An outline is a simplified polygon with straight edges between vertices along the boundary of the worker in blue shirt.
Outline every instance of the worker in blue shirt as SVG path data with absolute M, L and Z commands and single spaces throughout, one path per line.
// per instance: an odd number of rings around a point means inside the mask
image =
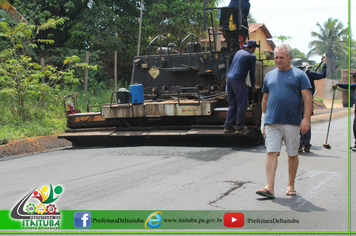
M 355 140 L 355 145 L 352 147 L 350 148 L 354 151 L 356 151 L 356 92 L 355 90 L 354 100 L 355 108 L 354 115 L 353 132 Z M 338 87 L 345 89 L 348 89 L 348 83 L 337 83 L 332 86 L 333 90 L 334 90 Z M 356 71 L 351 74 L 351 75 L 354 81 L 354 83 L 350 84 L 350 89 L 356 90 Z
M 243 13 L 244 11 L 243 17 L 246 18 L 247 18 L 248 15 L 250 10 L 250 5 L 249 0 L 241 0 L 241 8 L 245 9 L 244 10 Z M 231 0 L 229 5 L 227 6 L 230 7 L 238 7 L 239 5 L 239 0 Z
M 236 48 L 241 49 L 243 48 L 242 44 L 244 43 L 249 34 L 248 31 L 248 27 L 249 29 L 247 18 L 249 14 L 250 9 L 250 5 L 249 0 L 241 0 L 242 16 L 242 20 L 241 25 L 242 23 L 242 28 L 240 32 L 235 31 L 234 29 L 230 29 L 232 31 L 224 33 L 225 40 L 227 45 L 227 49 L 232 51 Z M 230 7 L 239 7 L 239 0 L 231 0 L 229 5 L 227 6 Z M 232 20 L 230 19 L 229 23 Z M 230 24 L 229 27 L 230 28 Z
M 327 61 L 327 59 L 324 55 L 322 58 L 323 67 L 322 65 L 322 72 L 320 73 L 313 71 L 310 70 L 310 67 L 308 63 L 304 62 L 302 64 L 302 68 L 306 73 L 309 79 L 312 89 L 311 87 L 311 92 L 314 97 L 315 93 L 315 85 L 314 81 L 322 79 L 326 77 Z M 303 145 L 304 147 L 304 152 L 310 152 L 310 148 L 311 144 L 310 145 L 311 135 L 311 127 L 308 132 L 305 134 L 301 134 L 300 145 L 298 151 L 299 152 L 303 152 Z M 303 115 L 304 110 L 302 107 L 302 117 Z
M 239 133 L 247 133 L 248 129 L 245 125 L 245 116 L 247 111 L 248 103 L 247 99 L 248 95 L 248 88 L 246 84 L 246 79 L 249 72 L 250 76 L 251 87 L 256 91 L 258 90 L 255 86 L 255 74 L 256 56 L 253 54 L 256 48 L 257 47 L 261 47 L 255 42 L 257 41 L 251 39 L 247 42 L 243 44 L 244 49 L 238 51 L 233 58 L 231 66 L 227 75 L 226 84 L 229 106 L 223 132 L 228 133 L 234 132 Z M 233 127 L 235 121 L 235 128 Z

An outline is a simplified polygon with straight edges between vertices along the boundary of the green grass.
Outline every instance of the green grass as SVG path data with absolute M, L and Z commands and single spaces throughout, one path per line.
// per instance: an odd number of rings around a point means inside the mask
M 324 100 L 322 98 L 314 97 L 313 99 L 314 101 L 323 102 Z
M 83 93 L 82 89 L 78 87 L 66 91 L 62 90 L 61 92 L 48 95 L 46 99 L 46 109 L 42 109 L 42 103 L 33 98 L 29 98 L 34 105 L 29 109 L 25 118 L 21 118 L 16 116 L 18 109 L 14 108 L 13 104 L 6 96 L 0 96 L 0 114 L 2 114 L 0 117 L 0 145 L 6 143 L 10 140 L 37 136 L 41 136 L 62 133 L 67 129 L 64 109 L 63 104 L 63 97 L 66 95 L 73 94 L 73 92 L 78 92 L 78 107 L 83 112 L 87 111 L 83 101 Z M 87 94 L 87 100 L 90 100 L 90 105 L 98 105 L 108 103 L 110 103 L 110 97 L 113 90 L 109 89 L 101 89 L 99 92 L 93 93 L 89 90 Z M 90 111 L 98 110 L 98 108 L 91 108 Z
M 22 121 L 18 120 L 10 122 L 4 125 L 1 125 L 0 130 L 0 144 L 3 144 L 10 140 L 15 139 L 19 139 L 29 137 L 49 135 L 63 132 L 66 128 L 66 122 L 65 118 L 61 119 L 54 119 L 49 118 L 45 119 L 35 119 L 31 121 Z

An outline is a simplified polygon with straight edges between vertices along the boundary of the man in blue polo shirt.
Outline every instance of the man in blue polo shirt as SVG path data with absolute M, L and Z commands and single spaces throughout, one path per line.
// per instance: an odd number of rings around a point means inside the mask
M 245 133 L 249 130 L 245 125 L 245 116 L 247 111 L 248 103 L 247 99 L 248 97 L 248 88 L 246 84 L 246 79 L 249 71 L 250 75 L 251 88 L 252 86 L 256 92 L 257 88 L 255 86 L 255 74 L 256 56 L 253 54 L 256 48 L 256 47 L 260 47 L 255 40 L 250 40 L 243 44 L 244 49 L 238 51 L 235 55 L 228 73 L 226 82 L 229 105 L 226 120 L 224 126 L 224 132 L 227 133 L 235 132 L 238 133 Z M 235 128 L 233 127 L 235 121 Z
M 281 44 L 276 47 L 274 51 L 275 64 L 277 68 L 267 73 L 262 89 L 263 95 L 262 105 L 261 132 L 265 137 L 265 143 L 267 151 L 266 166 L 267 183 L 265 187 L 256 191 L 256 194 L 270 198 L 275 198 L 274 193 L 275 176 L 278 162 L 278 158 L 283 141 L 287 150 L 288 158 L 288 183 L 286 193 L 287 196 L 295 196 L 296 192 L 294 184 L 299 162 L 298 156 L 299 136 L 300 130 L 304 135 L 310 128 L 310 119 L 312 108 L 312 96 L 310 91 L 311 87 L 308 77 L 304 72 L 290 65 L 292 58 L 292 50 L 290 46 L 286 44 Z M 302 97 L 304 101 L 304 117 L 301 117 L 301 101 Z

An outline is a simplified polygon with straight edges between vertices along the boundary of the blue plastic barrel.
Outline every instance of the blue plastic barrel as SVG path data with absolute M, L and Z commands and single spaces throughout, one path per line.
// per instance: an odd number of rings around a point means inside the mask
M 132 84 L 131 86 L 130 84 L 131 101 L 132 104 L 140 104 L 144 103 L 144 95 L 143 88 L 142 84 Z

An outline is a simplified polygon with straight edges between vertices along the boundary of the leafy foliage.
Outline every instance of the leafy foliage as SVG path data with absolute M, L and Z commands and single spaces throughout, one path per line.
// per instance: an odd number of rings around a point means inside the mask
M 328 18 L 328 20 L 322 25 L 318 23 L 316 24 L 319 28 L 319 32 L 311 32 L 312 36 L 318 38 L 310 42 L 309 45 L 311 49 L 307 56 L 318 55 L 325 55 L 328 59 L 327 75 L 329 75 L 333 78 L 338 77 L 339 73 L 335 73 L 340 69 L 341 63 L 343 60 L 347 59 L 347 39 L 348 29 L 344 27 L 342 23 L 338 19 Z
M 253 17 L 251 13 L 250 12 L 247 18 L 248 23 L 257 23 L 257 20 Z
M 293 58 L 300 58 L 302 62 L 307 62 L 307 58 L 305 54 L 298 49 L 297 48 L 293 48 L 292 50 L 293 54 Z
M 36 40 L 35 37 L 39 31 L 59 25 L 63 23 L 63 19 L 54 20 L 50 19 L 49 21 L 43 23 L 38 27 L 21 23 L 11 27 L 5 22 L 0 22 L 0 36 L 4 38 L 8 47 L 3 49 L 0 53 L 0 94 L 5 95 L 5 104 L 9 103 L 13 117 L 19 117 L 24 120 L 30 120 L 32 117 L 30 112 L 31 108 L 34 104 L 27 101 L 39 100 L 46 97 L 50 90 L 58 90 L 65 85 L 76 84 L 79 80 L 75 77 L 74 68 L 83 68 L 96 69 L 96 66 L 90 66 L 85 63 L 80 63 L 79 57 L 73 56 L 65 58 L 60 69 L 51 65 L 47 65 L 43 68 L 30 57 L 33 51 L 37 46 L 34 42 L 53 43 L 53 40 L 44 39 Z M 41 78 L 46 78 L 46 83 L 41 83 Z

